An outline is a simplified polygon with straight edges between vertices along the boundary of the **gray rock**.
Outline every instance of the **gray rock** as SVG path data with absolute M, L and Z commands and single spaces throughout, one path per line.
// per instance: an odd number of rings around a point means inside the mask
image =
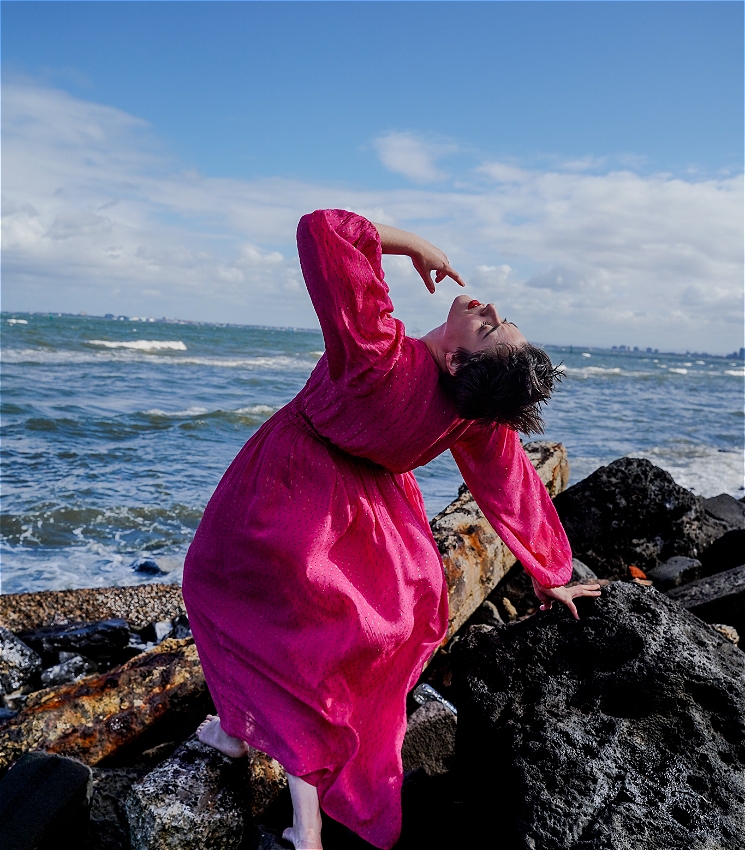
M 83 656 L 66 653 L 59 654 L 72 657 L 67 657 L 58 664 L 44 670 L 40 674 L 41 686 L 46 687 L 65 684 L 74 681 L 92 673 L 97 672 L 98 668 L 96 664 Z
M 648 572 L 647 576 L 658 590 L 665 591 L 697 579 L 701 577 L 701 562 L 697 559 L 680 556 L 674 556 Z
M 712 541 L 726 532 L 729 526 L 705 512 L 701 498 L 676 484 L 670 475 L 647 460 L 625 457 L 597 470 L 588 477 L 556 496 L 554 502 L 575 554 L 601 578 L 615 579 L 628 577 L 628 567 L 633 565 L 646 572 L 675 555 L 697 557 Z
M 733 569 L 707 577 L 667 592 L 667 597 L 708 623 L 725 623 L 732 626 L 741 634 L 745 634 L 745 564 Z
M 463 813 L 464 846 L 493 846 L 497 828 L 500 850 L 668 850 L 745 847 L 745 654 L 655 589 L 617 582 L 605 588 L 600 598 L 579 600 L 580 621 L 575 622 L 563 607 L 502 628 L 473 627 L 452 646 L 455 700 L 459 709 L 456 755 Z
M 245 761 L 231 759 L 192 738 L 185 742 L 174 755 L 133 785 L 125 801 L 132 850 L 232 850 L 240 844 L 244 833 L 245 803 L 239 787 L 245 779 Z
M 596 581 L 598 577 L 587 565 L 577 558 L 573 557 L 572 562 L 573 571 L 570 582 L 591 583 Z
M 420 706 L 409 718 L 402 749 L 403 766 L 405 771 L 422 769 L 430 776 L 446 773 L 449 768 L 449 761 L 454 752 L 457 717 L 441 703 L 436 701 L 429 701 Z
M 90 850 L 130 850 L 129 833 L 124 806 L 124 800 L 132 785 L 144 776 L 145 768 L 93 768 L 92 797 L 88 842 Z
M 723 494 L 703 500 L 703 504 L 704 508 L 708 514 L 721 521 L 727 523 L 732 529 L 745 528 L 745 503 L 736 499 L 728 494 Z
M 29 685 L 37 673 L 41 670 L 42 662 L 39 655 L 11 632 L 0 626 L 0 696 L 13 693 Z
M 205 745 L 192 736 L 167 759 L 133 786 L 125 801 L 132 850 L 228 850 L 239 845 L 244 835 L 244 824 L 249 817 L 259 818 L 287 786 L 286 774 L 278 762 L 252 748 L 246 758 L 232 759 Z

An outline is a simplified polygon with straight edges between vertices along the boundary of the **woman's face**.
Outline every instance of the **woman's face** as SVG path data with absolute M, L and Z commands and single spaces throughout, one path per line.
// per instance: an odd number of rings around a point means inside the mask
M 518 347 L 527 343 L 526 339 L 516 326 L 499 315 L 493 303 L 483 304 L 467 295 L 460 295 L 455 298 L 448 314 L 445 331 L 445 345 L 448 352 L 455 352 L 459 347 L 471 352 L 488 348 L 498 343 L 503 343 Z

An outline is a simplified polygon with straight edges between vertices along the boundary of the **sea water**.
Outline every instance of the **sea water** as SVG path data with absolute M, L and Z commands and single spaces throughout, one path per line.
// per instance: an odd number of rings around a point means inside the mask
M 231 460 L 256 429 L 299 391 L 324 350 L 320 331 L 56 315 L 2 314 L 2 592 L 179 580 L 185 553 L 208 499 Z M 679 355 L 546 346 L 554 362 L 561 362 L 565 378 L 545 412 L 546 439 L 564 442 L 569 453 L 572 483 L 621 455 L 645 457 L 670 472 L 678 483 L 706 497 L 724 492 L 743 497 L 743 361 L 703 355 Z M 416 472 L 430 517 L 454 499 L 461 479 L 449 452 Z M 135 568 L 145 560 L 160 572 L 150 575 Z

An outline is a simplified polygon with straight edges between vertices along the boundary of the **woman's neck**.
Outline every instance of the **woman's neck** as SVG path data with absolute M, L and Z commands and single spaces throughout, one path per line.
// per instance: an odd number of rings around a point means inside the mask
M 446 324 L 445 324 L 431 330 L 420 339 L 428 349 L 438 367 L 442 372 L 447 370 L 445 358 L 446 352 L 444 342 L 444 336 Z

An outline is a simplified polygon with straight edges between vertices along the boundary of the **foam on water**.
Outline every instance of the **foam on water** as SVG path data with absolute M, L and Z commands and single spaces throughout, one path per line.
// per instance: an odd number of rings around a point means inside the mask
M 127 349 L 147 351 L 172 350 L 184 351 L 188 349 L 182 341 L 165 340 L 167 341 L 150 340 L 116 341 L 96 340 L 87 340 L 86 344 L 113 349 L 123 348 Z

